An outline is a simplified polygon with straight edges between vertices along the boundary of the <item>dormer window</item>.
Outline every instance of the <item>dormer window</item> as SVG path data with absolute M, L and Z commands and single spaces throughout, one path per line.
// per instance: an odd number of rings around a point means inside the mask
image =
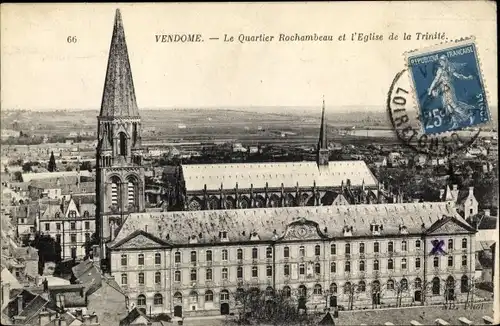
M 383 229 L 382 225 L 377 224 L 373 223 L 371 224 L 370 225 L 370 230 L 373 236 L 374 235 L 380 235 L 380 233 Z
M 257 232 L 252 232 L 250 239 L 251 240 L 260 240 L 260 238 Z
M 194 236 L 190 236 L 188 240 L 189 243 L 191 244 L 198 243 L 198 241 L 197 237 L 193 235 Z
M 220 239 L 220 240 L 226 242 L 224 241 L 229 241 L 228 236 L 228 232 L 226 231 L 222 231 L 219 233 Z
M 344 226 L 343 229 L 343 234 L 345 237 L 352 236 L 353 228 L 352 226 Z
M 402 225 L 401 226 L 400 224 L 399 229 L 400 234 L 408 234 L 408 231 L 406 226 Z

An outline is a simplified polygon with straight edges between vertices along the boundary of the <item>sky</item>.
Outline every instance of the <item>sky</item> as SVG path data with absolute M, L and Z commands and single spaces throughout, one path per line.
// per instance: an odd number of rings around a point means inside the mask
M 1 8 L 1 108 L 8 109 L 51 110 L 56 109 L 99 109 L 102 95 L 108 55 L 116 7 L 121 11 L 139 108 L 277 106 L 319 106 L 324 96 L 328 106 L 340 109 L 352 106 L 383 110 L 389 86 L 396 73 L 404 68 L 404 52 L 441 43 L 437 40 L 401 40 L 403 32 L 414 34 L 418 32 L 443 32 L 450 40 L 471 35 L 475 36 L 490 103 L 497 103 L 496 19 L 494 2 L 418 2 L 409 3 L 304 3 L 124 4 L 3 4 Z M 333 35 L 336 39 L 345 32 L 348 39 L 353 32 L 383 34 L 384 41 L 357 42 L 345 41 L 324 42 L 256 43 L 223 42 L 224 35 L 255 35 L 304 34 Z M 155 34 L 200 33 L 205 41 L 201 43 L 156 43 Z M 390 31 L 400 35 L 400 40 L 387 41 Z M 68 36 L 76 36 L 76 43 L 67 43 Z M 220 37 L 219 41 L 210 41 L 208 37 Z

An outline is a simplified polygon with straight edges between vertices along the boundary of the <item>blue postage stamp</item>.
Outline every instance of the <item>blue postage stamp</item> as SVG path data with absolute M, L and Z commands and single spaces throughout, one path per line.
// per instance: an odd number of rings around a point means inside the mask
M 449 131 L 458 130 L 486 123 L 491 119 L 487 101 L 485 89 L 475 43 L 470 39 L 464 41 L 439 45 L 429 49 L 408 53 L 406 61 L 413 84 L 419 112 L 419 119 L 425 134 L 437 134 Z

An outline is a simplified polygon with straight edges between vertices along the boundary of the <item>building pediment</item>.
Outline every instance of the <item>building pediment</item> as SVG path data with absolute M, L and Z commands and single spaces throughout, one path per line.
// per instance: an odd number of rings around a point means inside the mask
M 116 243 L 111 245 L 112 248 L 116 250 L 123 250 L 132 249 L 130 250 L 138 249 L 164 248 L 170 245 L 169 243 L 150 234 L 144 231 L 140 230 L 134 232 L 125 238 Z
M 318 223 L 308 220 L 304 219 L 306 218 L 302 218 L 297 221 L 290 223 L 286 228 L 284 236 L 279 239 L 282 240 L 298 240 L 317 239 L 321 239 L 326 237 L 320 230 Z
M 447 234 L 464 234 L 473 233 L 476 231 L 470 225 L 465 222 L 459 220 L 454 217 L 444 217 L 439 220 L 435 222 L 432 226 L 427 229 L 426 234 L 430 235 Z

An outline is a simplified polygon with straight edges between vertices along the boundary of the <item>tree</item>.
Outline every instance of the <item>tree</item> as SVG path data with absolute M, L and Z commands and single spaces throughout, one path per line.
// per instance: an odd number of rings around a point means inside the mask
M 80 168 L 81 171 L 88 170 L 90 172 L 92 172 L 92 168 L 91 163 L 90 161 L 85 161 L 81 163 Z
M 28 173 L 28 172 L 32 172 L 32 164 L 31 162 L 27 162 L 23 164 L 22 167 L 23 172 Z
M 49 172 L 53 172 L 56 171 L 56 164 L 54 155 L 53 151 L 52 151 L 50 156 L 48 166 L 48 170 Z
M 15 173 L 14 171 L 14 181 L 20 182 L 24 182 L 23 181 L 22 173 L 20 171 L 16 171 Z
M 86 242 L 82 245 L 85 249 L 85 258 L 90 257 L 91 259 L 93 255 L 92 248 L 94 245 L 98 245 L 98 241 L 97 238 L 96 233 L 93 233 L 88 241 L 84 241 Z

